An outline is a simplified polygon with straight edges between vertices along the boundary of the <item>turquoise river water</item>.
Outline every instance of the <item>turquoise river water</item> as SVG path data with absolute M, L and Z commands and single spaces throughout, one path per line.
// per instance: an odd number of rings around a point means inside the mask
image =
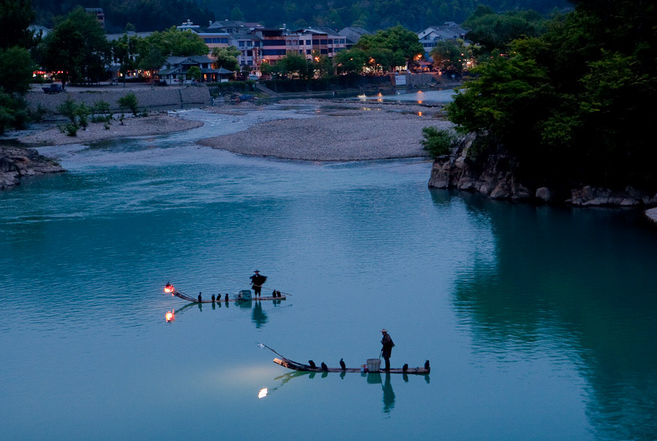
M 273 106 L 241 116 L 216 115 L 194 110 L 182 114 L 207 122 L 203 128 L 172 135 L 41 149 L 60 158 L 68 173 L 25 180 L 22 186 L 0 194 L 0 438 L 4 440 L 193 440 L 218 439 L 409 440 L 657 440 L 657 287 L 657 234 L 632 211 L 560 208 L 490 201 L 474 195 L 427 189 L 431 163 L 424 159 L 322 164 L 245 157 L 194 145 L 194 139 L 230 132 L 275 116 L 312 117 L 314 110 Z M 260 342 L 295 360 L 357 367 L 379 354 L 382 327 L 388 329 L 395 343 L 392 366 L 432 364 L 430 376 L 293 373 L 271 362 L 276 354 L 258 347 Z M 255 268 L 268 277 L 264 293 L 277 289 L 290 294 L 285 301 L 193 306 L 162 292 L 167 281 L 191 296 L 233 293 L 246 288 Z M 166 323 L 164 314 L 174 309 L 176 320 Z

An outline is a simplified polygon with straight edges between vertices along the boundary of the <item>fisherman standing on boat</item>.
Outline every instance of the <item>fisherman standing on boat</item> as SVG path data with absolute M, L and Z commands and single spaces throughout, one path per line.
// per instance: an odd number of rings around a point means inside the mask
M 382 333 L 383 337 L 381 341 L 382 345 L 381 355 L 385 361 L 385 371 L 390 371 L 390 362 L 389 362 L 391 355 L 392 348 L 395 346 L 393 341 L 390 335 L 388 334 L 386 329 L 382 329 Z
M 255 297 L 260 297 L 261 293 L 261 289 L 267 278 L 267 277 L 259 274 L 259 270 L 255 270 L 254 275 L 250 277 L 252 286 L 252 288 L 254 292 Z

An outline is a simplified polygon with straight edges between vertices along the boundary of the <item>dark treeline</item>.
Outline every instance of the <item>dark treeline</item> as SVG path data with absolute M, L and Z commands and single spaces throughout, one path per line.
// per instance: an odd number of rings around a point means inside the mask
M 54 16 L 65 15 L 77 6 L 103 8 L 106 18 L 108 32 L 121 32 L 129 23 L 139 31 L 161 30 L 189 19 L 202 26 L 212 20 L 230 19 L 261 23 L 268 27 L 279 27 L 284 24 L 289 28 L 312 26 L 326 26 L 337 29 L 349 26 L 358 26 L 373 31 L 400 25 L 416 32 L 430 26 L 449 21 L 461 22 L 471 15 L 479 4 L 484 4 L 496 11 L 531 9 L 546 15 L 556 9 L 567 7 L 567 0 L 379 0 L 375 1 L 365 0 L 243 0 L 239 2 L 225 0 L 86 0 L 32 0 L 37 23 L 51 28 Z
M 448 108 L 449 117 L 465 132 L 479 132 L 487 142 L 478 148 L 485 153 L 501 144 L 520 160 L 522 177 L 535 186 L 556 185 L 569 189 L 571 184 L 583 183 L 622 190 L 627 185 L 650 191 L 657 189 L 657 151 L 654 140 L 654 103 L 657 98 L 657 4 L 653 1 L 607 0 L 573 0 L 576 10 L 547 22 L 544 32 L 539 35 L 528 33 L 504 46 L 501 40 L 485 39 L 494 43 L 485 50 L 479 66 L 472 71 L 472 80 L 466 82 L 464 90 Z M 485 37 L 491 33 L 481 32 Z

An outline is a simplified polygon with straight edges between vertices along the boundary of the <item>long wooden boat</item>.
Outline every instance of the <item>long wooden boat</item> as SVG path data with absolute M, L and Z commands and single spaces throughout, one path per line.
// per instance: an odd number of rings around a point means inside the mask
M 430 364 L 428 360 L 425 362 L 424 367 L 418 367 L 410 368 L 407 363 L 401 368 L 392 368 L 389 370 L 382 369 L 376 370 L 368 370 L 367 365 L 357 368 L 342 367 L 338 368 L 327 367 L 323 362 L 320 366 L 313 366 L 296 362 L 285 357 L 264 344 L 260 343 L 259 347 L 268 349 L 277 354 L 281 358 L 274 358 L 273 362 L 281 366 L 295 371 L 312 372 L 358 373 L 379 373 L 427 375 L 430 373 Z
M 269 296 L 251 297 L 251 290 L 242 290 L 231 299 L 226 293 L 223 297 L 221 295 L 213 296 L 210 298 L 204 298 L 200 295 L 196 298 L 187 295 L 175 289 L 173 285 L 167 283 L 164 288 L 164 293 L 169 293 L 173 296 L 180 298 L 189 302 L 198 303 L 218 303 L 239 302 L 267 300 L 286 300 L 286 295 L 279 292 L 276 296 Z

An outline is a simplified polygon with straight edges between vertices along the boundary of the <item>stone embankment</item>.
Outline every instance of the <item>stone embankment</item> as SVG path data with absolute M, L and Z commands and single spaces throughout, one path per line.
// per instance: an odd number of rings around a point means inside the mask
M 134 93 L 137 98 L 139 107 L 149 109 L 174 109 L 205 106 L 210 105 L 212 101 L 208 87 L 152 87 L 148 86 L 134 87 L 124 87 L 120 85 L 97 88 L 82 88 L 68 87 L 67 91 L 55 94 L 47 94 L 40 90 L 33 90 L 26 95 L 26 100 L 30 111 L 36 112 L 40 110 L 52 113 L 57 113 L 57 108 L 68 99 L 92 107 L 95 103 L 103 101 L 109 104 L 111 111 L 116 112 L 120 110 L 118 100 L 129 93 Z
M 43 174 L 64 172 L 65 170 L 55 161 L 39 154 L 36 150 L 19 147 L 0 147 L 0 191 L 5 189 L 18 185 L 22 177 L 39 175 Z
M 496 154 L 490 155 L 480 164 L 468 158 L 468 153 L 475 139 L 475 135 L 468 135 L 461 140 L 451 155 L 436 160 L 433 165 L 429 182 L 429 188 L 450 188 L 481 193 L 493 199 L 535 201 L 539 202 L 562 203 L 577 206 L 657 207 L 657 195 L 645 194 L 629 186 L 623 191 L 615 191 L 583 185 L 579 188 L 575 188 L 565 193 L 545 187 L 531 188 L 518 180 L 516 172 L 518 165 L 517 161 L 500 149 Z M 657 217 L 657 213 L 652 214 Z

